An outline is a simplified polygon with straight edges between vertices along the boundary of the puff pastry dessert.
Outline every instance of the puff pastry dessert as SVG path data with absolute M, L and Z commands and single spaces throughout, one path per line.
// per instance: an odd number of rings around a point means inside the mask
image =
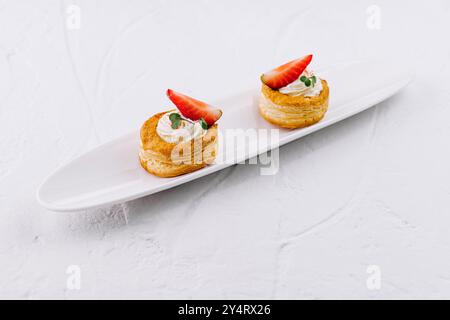
M 173 177 L 199 170 L 212 163 L 216 157 L 218 140 L 218 126 L 215 122 L 222 116 L 222 111 L 207 104 L 169 89 L 167 93 L 170 100 L 176 105 L 178 109 L 156 114 L 147 120 L 141 128 L 140 135 L 141 143 L 139 157 L 141 165 L 147 172 L 160 177 Z
M 324 116 L 328 109 L 329 95 L 329 89 L 327 81 L 320 78 L 312 72 L 306 69 L 312 60 L 312 54 L 308 56 L 292 61 L 266 73 L 261 76 L 262 86 L 259 104 L 259 111 L 263 118 L 275 125 L 285 128 L 292 129 L 305 127 L 319 122 Z

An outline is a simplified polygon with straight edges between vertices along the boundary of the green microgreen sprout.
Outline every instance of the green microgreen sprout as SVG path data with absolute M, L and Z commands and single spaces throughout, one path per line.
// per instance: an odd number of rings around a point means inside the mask
M 209 129 L 208 128 L 208 125 L 204 119 L 202 118 L 198 121 L 200 121 L 201 127 L 205 130 Z
M 176 113 L 171 113 L 169 116 L 170 122 L 171 120 L 171 125 L 172 129 L 178 129 L 183 121 L 189 122 L 189 123 L 193 124 L 196 122 L 189 120 L 191 119 L 183 118 L 182 118 L 180 114 Z M 202 118 L 199 121 L 199 122 L 201 126 L 204 130 L 207 130 L 209 126 L 208 125 L 206 121 Z
M 310 87 L 312 85 L 314 87 L 317 81 L 317 80 L 316 76 L 306 77 L 308 76 L 302 75 L 299 79 L 300 81 L 304 83 L 306 87 Z
M 176 113 L 171 113 L 169 116 L 169 118 L 172 124 L 171 125 L 172 129 L 178 129 L 181 124 L 181 119 L 182 121 L 180 114 Z

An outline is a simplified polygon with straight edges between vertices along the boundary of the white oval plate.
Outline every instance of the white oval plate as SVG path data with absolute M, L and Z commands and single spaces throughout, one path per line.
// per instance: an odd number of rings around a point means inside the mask
M 97 147 L 58 169 L 46 179 L 37 191 L 37 198 L 40 204 L 53 211 L 76 211 L 124 202 L 165 190 L 207 175 L 257 155 L 275 147 L 279 144 L 280 146 L 342 120 L 371 107 L 392 96 L 409 83 L 413 74 L 391 62 L 352 62 L 335 65 L 318 73 L 329 82 L 330 90 L 330 107 L 323 120 L 312 126 L 303 129 L 279 131 L 279 141 L 275 142 L 269 140 L 255 148 L 250 148 L 242 153 L 230 157 L 223 154 L 219 146 L 218 159 L 214 164 L 195 172 L 174 178 L 159 178 L 149 174 L 141 168 L 138 158 L 139 134 L 137 130 L 120 138 Z M 224 113 L 219 123 L 221 133 L 228 129 L 273 129 L 276 128 L 263 120 L 257 111 L 257 97 L 260 90 L 254 89 L 212 104 L 221 107 Z M 220 144 L 224 143 L 226 134 L 221 134 Z

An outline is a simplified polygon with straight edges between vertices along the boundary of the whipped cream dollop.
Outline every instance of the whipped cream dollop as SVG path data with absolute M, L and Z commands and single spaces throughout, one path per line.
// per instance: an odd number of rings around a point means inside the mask
M 189 140 L 203 137 L 206 134 L 207 130 L 203 129 L 199 121 L 193 121 L 185 118 L 181 115 L 181 122 L 180 126 L 176 129 L 172 129 L 172 123 L 169 117 L 171 113 L 179 113 L 175 111 L 170 111 L 163 115 L 158 122 L 156 130 L 158 135 L 165 141 L 169 143 L 176 143 L 189 141 Z
M 308 88 L 300 79 L 301 76 L 312 77 L 314 74 L 311 72 L 305 70 L 299 78 L 293 82 L 286 86 L 279 89 L 279 92 L 285 94 L 292 96 L 297 96 L 314 97 L 320 95 L 323 89 L 322 83 L 320 78 L 316 76 L 316 83 L 313 85 L 312 83 Z

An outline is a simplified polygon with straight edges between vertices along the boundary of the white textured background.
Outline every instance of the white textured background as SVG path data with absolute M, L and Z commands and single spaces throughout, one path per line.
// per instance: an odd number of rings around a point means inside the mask
M 450 1 L 164 1 L 130 0 L 38 1 L 0 0 L 0 298 L 399 298 L 450 298 L 450 41 Z M 259 74 L 278 64 L 310 52 L 315 53 L 315 67 L 358 58 L 399 56 L 416 67 L 416 80 L 400 94 L 366 112 L 281 148 L 281 170 L 276 176 L 260 176 L 258 166 L 239 165 L 171 190 L 110 208 L 70 214 L 51 213 L 37 205 L 34 190 L 54 168 L 94 146 L 137 128 L 146 118 L 168 104 L 163 91 L 169 86 L 210 101 L 257 85 Z M 366 285 L 368 265 L 379 265 L 382 275 L 381 290 L 369 290 Z M 73 3 L 81 7 L 81 29 L 66 29 L 67 7 Z M 68 265 L 81 267 L 81 290 L 69 290 L 66 286 Z M 367 29 L 367 7 L 374 4 L 381 8 L 381 30 Z

